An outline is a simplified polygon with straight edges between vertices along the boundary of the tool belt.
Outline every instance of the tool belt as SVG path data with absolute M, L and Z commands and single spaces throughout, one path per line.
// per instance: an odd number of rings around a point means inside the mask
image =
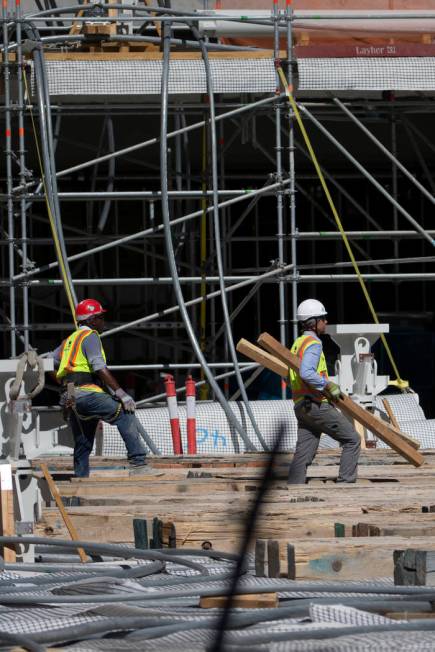
M 76 386 L 79 386 L 89 384 L 94 384 L 100 386 L 102 386 L 100 381 L 97 375 L 87 372 L 73 372 L 65 375 L 62 379 L 62 390 L 65 390 L 68 383 L 72 383 Z
M 63 416 L 64 419 L 67 423 L 69 420 L 71 415 L 71 411 L 75 409 L 76 396 L 75 395 L 75 386 L 73 382 L 68 382 L 63 385 L 63 395 L 61 401 Z

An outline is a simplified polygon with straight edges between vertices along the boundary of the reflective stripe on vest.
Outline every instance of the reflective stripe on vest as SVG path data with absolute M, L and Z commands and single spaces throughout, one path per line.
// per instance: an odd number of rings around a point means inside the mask
M 296 372 L 290 370 L 290 381 L 292 392 L 292 397 L 295 404 L 299 403 L 304 397 L 309 397 L 318 402 L 327 402 L 326 398 L 322 393 L 306 384 Z M 314 344 L 320 344 L 319 340 L 312 336 L 303 335 L 296 339 L 291 349 L 292 353 L 296 354 L 301 361 L 306 350 Z M 326 360 L 322 349 L 316 372 L 323 377 L 328 378 Z
M 94 330 L 82 329 L 78 329 L 67 338 L 63 344 L 60 365 L 56 375 L 58 379 L 62 379 L 66 374 L 81 372 L 93 374 L 93 370 L 87 358 L 82 349 L 82 345 L 86 337 L 94 333 L 99 336 L 98 332 Z M 106 360 L 105 352 L 101 345 L 102 357 Z M 98 391 L 104 391 L 99 388 Z M 87 383 L 88 387 L 91 385 Z

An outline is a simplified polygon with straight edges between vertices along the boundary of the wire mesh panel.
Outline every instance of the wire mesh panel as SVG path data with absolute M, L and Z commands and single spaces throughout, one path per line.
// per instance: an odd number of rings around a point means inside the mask
M 428 91 L 435 90 L 435 58 L 428 57 L 367 58 L 302 58 L 298 60 L 299 84 L 299 90 L 401 90 Z
M 425 416 L 423 411 L 419 404 L 419 398 L 417 393 L 407 393 L 405 394 L 400 394 L 384 395 L 376 397 L 376 407 L 386 416 L 385 408 L 383 404 L 383 399 L 387 400 L 395 417 L 400 425 L 407 421 L 425 420 Z
M 161 91 L 162 60 L 91 60 L 79 61 L 63 60 L 59 61 L 47 60 L 46 65 L 50 95 L 60 96 L 93 95 L 159 95 Z M 219 60 L 210 58 L 210 66 L 214 91 L 218 93 L 274 93 L 276 84 L 273 60 L 266 58 L 248 59 L 226 58 Z M 200 59 L 171 60 L 169 79 L 169 94 L 182 94 L 186 93 L 201 94 L 207 92 L 204 64 Z M 32 73 L 32 89 L 34 90 L 34 77 Z
M 405 394 L 399 394 L 378 396 L 376 400 L 376 406 L 379 410 L 382 417 L 388 419 L 382 399 L 387 399 L 393 413 L 400 427 L 403 432 L 410 435 L 419 441 L 422 448 L 435 448 L 435 420 L 426 420 L 424 413 L 419 404 L 419 398 L 417 393 L 407 393 Z M 389 448 L 383 441 L 377 441 L 377 447 L 382 448 Z
M 228 420 L 220 404 L 215 402 L 197 403 L 196 410 L 196 419 L 197 453 L 203 455 L 227 455 L 245 451 L 245 445 Z M 294 450 L 297 437 L 297 425 L 292 401 L 271 400 L 273 401 L 255 401 L 250 404 L 259 429 L 268 445 L 272 447 L 276 436 L 282 426 L 284 430 L 281 441 L 280 451 Z M 173 453 L 169 416 L 167 407 L 138 410 L 136 414 L 144 428 L 160 450 L 162 454 L 169 455 Z M 116 427 L 103 423 L 103 447 L 102 454 L 106 456 L 125 456 L 125 446 Z M 250 440 L 260 451 L 262 449 L 242 402 L 230 402 L 231 409 L 239 422 L 244 428 Z M 186 409 L 184 405 L 179 405 L 180 425 L 184 452 L 187 452 Z M 321 447 L 326 448 L 337 447 L 337 443 L 326 435 L 321 438 Z
M 203 402 L 196 405 L 196 422 L 197 452 L 201 455 L 227 455 L 245 452 L 246 448 L 243 441 L 229 422 L 220 404 L 216 402 Z M 297 438 L 297 424 L 292 400 L 251 401 L 251 408 L 259 428 L 268 446 L 272 447 L 278 430 L 283 429 L 280 451 L 294 451 Z M 420 441 L 422 448 L 435 448 L 435 420 L 426 420 L 417 393 L 386 395 L 376 398 L 376 407 L 383 419 L 388 420 L 382 400 L 386 398 L 402 430 Z M 166 407 L 140 409 L 136 413 L 140 422 L 163 455 L 171 455 L 173 451 L 169 415 Z M 103 423 L 103 432 L 102 455 L 125 457 L 125 446 L 117 428 L 109 424 Z M 262 449 L 242 402 L 231 402 L 230 406 L 235 416 L 244 429 L 252 443 L 260 450 Z M 178 408 L 183 451 L 187 453 L 186 410 L 185 405 L 180 404 Z M 338 443 L 327 435 L 322 435 L 319 448 L 338 448 Z M 388 446 L 378 439 L 377 448 L 388 448 Z

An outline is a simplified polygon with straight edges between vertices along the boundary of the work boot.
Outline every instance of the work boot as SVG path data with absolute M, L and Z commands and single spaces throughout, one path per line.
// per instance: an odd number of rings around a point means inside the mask
M 130 475 L 134 475 L 145 474 L 148 476 L 162 476 L 165 472 L 152 468 L 146 459 L 145 460 L 139 461 L 132 460 L 129 465 L 130 467 Z

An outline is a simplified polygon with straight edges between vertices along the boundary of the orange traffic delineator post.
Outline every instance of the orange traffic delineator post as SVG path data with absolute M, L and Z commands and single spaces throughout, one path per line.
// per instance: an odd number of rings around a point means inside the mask
M 190 374 L 186 379 L 185 385 L 186 389 L 186 404 L 187 426 L 187 440 L 188 454 L 193 455 L 197 453 L 196 430 L 196 386 Z
M 168 374 L 165 378 L 164 382 L 165 386 L 167 402 L 169 414 L 171 431 L 172 437 L 173 451 L 175 455 L 183 455 L 180 425 L 174 379 L 172 375 Z

